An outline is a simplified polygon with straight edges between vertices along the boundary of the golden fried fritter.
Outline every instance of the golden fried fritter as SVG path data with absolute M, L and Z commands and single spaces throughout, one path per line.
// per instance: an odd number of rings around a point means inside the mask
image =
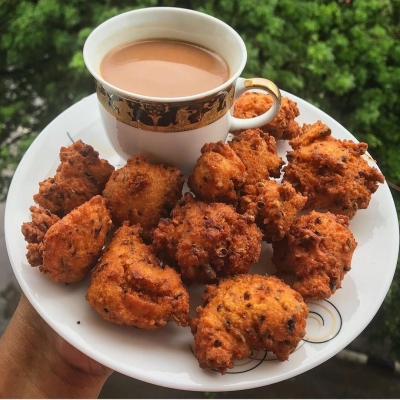
M 348 227 L 350 219 L 346 216 L 333 214 L 329 212 L 323 213 L 313 211 L 308 214 L 300 216 L 295 220 L 286 236 L 280 241 L 272 244 L 273 250 L 272 260 L 278 271 L 288 272 L 295 275 L 296 280 L 292 288 L 299 292 L 306 301 L 329 298 L 341 286 L 344 276 L 351 268 L 352 257 L 357 244 L 352 233 Z
M 305 334 L 306 320 L 308 313 L 308 308 L 300 295 L 279 279 L 273 276 L 263 276 L 255 274 L 246 274 L 220 280 L 218 285 L 207 285 L 203 300 L 203 306 L 197 307 L 197 318 L 193 318 L 191 326 L 194 337 L 194 355 L 198 360 L 201 368 L 215 368 L 223 375 L 228 368 L 234 368 L 234 360 L 240 360 L 251 355 L 251 350 L 264 350 L 271 351 L 281 361 L 285 361 L 295 349 Z
M 240 213 L 247 213 L 255 217 L 255 222 L 263 234 L 263 239 L 268 243 L 280 240 L 285 236 L 299 211 L 303 208 L 307 200 L 307 198 L 298 193 L 290 184 L 286 182 L 280 185 L 274 180 L 263 180 L 253 185 L 246 185 L 242 191 L 238 208 Z
M 275 138 L 265 133 L 259 129 L 250 129 L 240 133 L 231 140 L 228 143 L 232 149 L 245 165 L 246 171 L 246 184 L 254 184 L 261 180 L 271 177 L 279 178 L 281 173 L 281 168 L 284 163 L 281 157 L 278 156 Z
M 39 268 L 41 272 L 57 282 L 71 283 L 83 279 L 95 265 L 100 256 L 108 233 L 112 225 L 110 217 L 106 208 L 102 197 L 97 195 L 75 209 L 51 226 L 47 231 L 43 240 L 43 262 Z
M 42 264 L 43 242 L 44 237 L 48 229 L 57 222 L 60 218 L 43 207 L 30 206 L 31 216 L 31 222 L 23 222 L 21 229 L 25 239 L 28 243 L 27 248 L 28 251 L 26 255 L 28 262 L 33 268 Z
M 33 198 L 36 203 L 60 217 L 62 217 L 94 196 L 100 194 L 114 169 L 106 160 L 99 158 L 99 153 L 94 150 L 92 146 L 84 144 L 80 139 L 68 147 L 61 147 L 60 154 L 60 163 L 54 176 L 39 183 L 39 193 L 35 194 Z
M 189 177 L 188 182 L 188 186 L 197 197 L 203 200 L 211 202 L 222 202 L 231 203 L 237 200 L 237 191 L 244 183 L 246 176 L 245 166 L 229 145 L 221 141 L 214 143 L 206 143 L 201 150 L 202 155 L 198 159 L 193 172 Z
M 110 211 L 114 224 L 121 225 L 124 221 L 128 221 L 132 224 L 140 224 L 143 229 L 142 236 L 146 241 L 151 241 L 153 230 L 157 225 L 160 218 L 167 217 L 177 201 L 181 198 L 184 181 L 182 173 L 176 167 L 168 166 L 161 164 L 154 165 L 149 163 L 145 155 L 140 154 L 132 157 L 128 160 L 125 166 L 113 172 L 103 192 L 103 196 Z
M 295 118 L 301 114 L 295 102 L 286 97 L 282 97 L 280 110 L 276 117 L 269 123 L 261 127 L 262 131 L 272 136 L 276 139 L 281 139 L 285 140 L 295 138 L 301 134 L 301 129 Z M 255 92 L 247 92 L 243 95 L 234 101 L 234 109 L 233 116 L 239 118 L 250 118 L 261 115 L 270 109 L 273 103 L 272 97 L 268 94 Z
M 171 214 L 171 219 L 161 219 L 158 226 L 155 230 L 153 245 L 156 251 L 161 251 L 177 263 L 180 269 L 182 277 L 185 281 L 201 283 L 213 283 L 217 278 L 242 273 L 247 273 L 253 264 L 258 261 L 261 250 L 261 233 L 251 218 L 238 214 L 232 205 L 221 203 L 208 203 L 197 200 L 188 192 L 178 203 Z
M 283 180 L 292 184 L 296 190 L 309 198 L 304 209 L 326 209 L 335 214 L 347 215 L 351 220 L 359 209 L 364 209 L 368 207 L 372 194 L 378 189 L 378 182 L 384 183 L 384 176 L 375 168 L 369 166 L 367 162 L 362 156 L 366 151 L 368 147 L 366 143 L 355 143 L 349 140 L 339 140 L 332 137 L 330 128 L 320 121 L 312 125 L 304 125 L 302 136 L 288 142 L 295 150 L 288 152 L 288 163 L 283 169 L 284 173 Z
M 144 244 L 140 237 L 141 226 L 137 225 L 131 226 L 126 222 L 117 230 L 92 274 L 91 281 L 86 297 L 91 306 L 95 310 L 107 321 L 121 325 L 128 325 L 146 329 L 157 329 L 163 326 L 169 321 L 173 320 L 182 326 L 186 326 L 188 322 L 189 304 L 189 297 L 178 273 L 168 266 L 160 267 L 160 262 L 152 252 L 150 246 Z

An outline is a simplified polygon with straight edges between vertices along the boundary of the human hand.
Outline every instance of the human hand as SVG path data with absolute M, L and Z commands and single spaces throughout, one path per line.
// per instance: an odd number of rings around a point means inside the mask
M 105 367 L 82 353 L 67 342 L 51 329 L 31 305 L 23 293 L 19 304 L 7 329 L 0 340 L 0 398 L 38 398 L 42 397 L 59 398 L 94 398 L 98 396 L 102 387 L 113 371 Z

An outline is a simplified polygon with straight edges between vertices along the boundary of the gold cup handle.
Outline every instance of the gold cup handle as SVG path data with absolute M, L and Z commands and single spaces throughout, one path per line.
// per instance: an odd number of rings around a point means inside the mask
M 239 78 L 236 83 L 235 98 L 239 97 L 247 91 L 250 91 L 254 89 L 259 89 L 267 92 L 273 97 L 273 105 L 268 111 L 257 117 L 241 119 L 232 116 L 231 119 L 230 132 L 249 129 L 258 128 L 270 122 L 275 118 L 279 111 L 281 106 L 281 94 L 279 88 L 273 82 L 263 78 L 255 78 L 247 79 Z

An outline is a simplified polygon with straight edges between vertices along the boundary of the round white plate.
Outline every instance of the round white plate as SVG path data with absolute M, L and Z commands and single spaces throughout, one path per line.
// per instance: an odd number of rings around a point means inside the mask
M 9 190 L 5 214 L 5 231 L 7 248 L 13 269 L 20 285 L 29 300 L 38 312 L 56 332 L 81 351 L 101 363 L 121 373 L 143 381 L 171 388 L 198 391 L 228 391 L 248 389 L 271 384 L 293 377 L 318 365 L 336 354 L 358 336 L 371 320 L 381 305 L 392 281 L 398 255 L 399 241 L 397 218 L 393 200 L 387 184 L 380 185 L 367 210 L 360 210 L 349 225 L 358 243 L 353 258 L 352 269 L 345 277 L 342 287 L 329 300 L 311 303 L 306 336 L 287 362 L 280 362 L 264 352 L 255 352 L 251 358 L 238 362 L 236 367 L 223 375 L 212 370 L 202 370 L 192 352 L 193 338 L 189 328 L 182 328 L 171 322 L 158 331 L 148 331 L 114 325 L 103 320 L 85 301 L 85 293 L 89 282 L 88 278 L 76 284 L 57 284 L 41 274 L 37 268 L 31 268 L 26 259 L 26 245 L 21 230 L 22 223 L 30 220 L 29 207 L 34 204 L 32 197 L 38 190 L 38 183 L 54 174 L 59 162 L 59 147 L 71 145 L 72 140 L 81 139 L 99 151 L 101 157 L 107 159 L 118 168 L 119 159 L 110 146 L 101 123 L 95 93 L 70 107 L 45 128 L 30 147 L 18 167 Z M 351 134 L 332 118 L 301 99 L 282 91 L 283 95 L 291 98 L 297 102 L 301 114 L 297 119 L 299 123 L 313 123 L 319 120 L 329 125 L 335 138 L 356 140 Z M 269 273 L 273 270 L 270 245 L 264 245 L 260 262 L 252 271 Z M 203 286 L 189 288 L 192 309 L 198 305 Z M 289 147 L 287 143 L 278 141 L 278 154 L 284 158 Z M 376 165 L 369 157 L 369 164 Z

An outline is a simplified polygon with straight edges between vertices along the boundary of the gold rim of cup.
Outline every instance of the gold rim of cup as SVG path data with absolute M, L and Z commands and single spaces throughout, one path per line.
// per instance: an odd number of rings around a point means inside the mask
M 225 89 L 211 95 L 196 99 L 192 99 L 187 101 L 171 102 L 150 101 L 136 98 L 123 96 L 115 92 L 108 88 L 99 81 L 95 80 L 97 96 L 103 108 L 110 114 L 118 120 L 129 125 L 142 130 L 162 132 L 175 132 L 192 130 L 206 126 L 214 122 L 219 119 L 228 112 L 234 103 L 235 83 L 230 84 Z

